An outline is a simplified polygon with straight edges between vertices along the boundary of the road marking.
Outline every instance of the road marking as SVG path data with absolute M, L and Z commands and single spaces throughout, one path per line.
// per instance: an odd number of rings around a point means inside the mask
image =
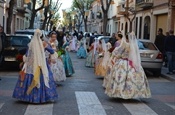
M 167 105 L 173 109 L 175 110 L 175 105 L 174 105 L 167 103 L 165 104 Z
M 53 111 L 53 104 L 47 104 L 39 105 L 35 104 L 37 105 L 28 105 L 28 106 L 24 115 L 52 115 Z
M 147 115 L 159 115 L 155 112 L 149 107 L 145 104 L 141 102 L 137 103 L 123 103 L 123 104 L 131 114 L 132 115 L 144 115 L 142 114 Z
M 79 115 L 106 115 L 106 113 L 98 98 L 94 92 L 82 92 L 76 91 L 78 92 L 75 92 L 77 102 L 79 111 Z
M 4 104 L 5 103 L 0 103 L 0 112 L 2 112 L 2 110 L 1 110 Z

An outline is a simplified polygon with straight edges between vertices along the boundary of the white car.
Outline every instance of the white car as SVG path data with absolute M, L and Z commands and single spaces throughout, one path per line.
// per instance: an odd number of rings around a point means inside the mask
M 141 63 L 143 68 L 151 71 L 152 73 L 153 71 L 154 76 L 160 76 L 161 74 L 161 70 L 163 62 L 163 56 L 162 54 L 155 45 L 154 43 L 153 43 L 149 40 L 143 40 L 139 39 L 138 43 L 141 59 Z

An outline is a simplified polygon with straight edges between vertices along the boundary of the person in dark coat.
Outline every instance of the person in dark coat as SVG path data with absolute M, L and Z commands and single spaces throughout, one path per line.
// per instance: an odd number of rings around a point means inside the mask
M 165 43 L 164 46 L 168 61 L 168 68 L 169 72 L 166 74 L 171 74 L 169 75 L 175 74 L 175 37 L 174 32 L 175 31 L 171 30 L 169 32 L 170 35 L 165 39 Z
M 157 37 L 156 35 L 155 44 L 157 48 L 158 48 L 161 53 L 164 53 L 164 44 L 166 36 L 164 35 L 163 34 L 163 29 L 161 28 L 159 28 L 158 33 Z
M 90 47 L 93 42 L 94 42 L 95 36 L 93 32 L 91 37 L 90 35 L 89 45 Z
M 3 57 L 4 46 L 5 46 L 6 35 L 4 31 L 2 26 L 0 26 L 0 65 L 1 65 Z
M 113 33 L 111 38 L 110 38 L 108 42 L 110 42 L 112 46 L 113 47 L 114 47 L 116 40 L 117 42 L 115 35 L 115 33 Z

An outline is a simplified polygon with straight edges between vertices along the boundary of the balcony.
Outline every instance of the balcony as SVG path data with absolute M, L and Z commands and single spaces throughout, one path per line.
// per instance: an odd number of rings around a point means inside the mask
M 137 6 L 144 9 L 151 8 L 153 5 L 153 0 L 136 0 L 136 2 Z
M 123 5 L 119 5 L 118 7 L 117 5 L 117 15 L 125 15 L 126 13 L 126 11 Z

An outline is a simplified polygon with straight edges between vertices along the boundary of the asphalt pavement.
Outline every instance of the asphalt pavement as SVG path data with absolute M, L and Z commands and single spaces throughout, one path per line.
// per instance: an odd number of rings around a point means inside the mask
M 57 90 L 59 95 L 59 99 L 55 103 L 39 104 L 31 104 L 18 101 L 12 98 L 12 93 L 18 77 L 18 72 L 13 70 L 1 71 L 0 72 L 1 79 L 0 84 L 0 115 L 175 115 L 175 81 L 161 77 L 147 76 L 149 81 L 150 87 L 152 94 L 152 98 L 146 99 L 131 99 L 127 100 L 110 98 L 105 94 L 102 86 L 103 78 L 101 77 L 95 76 L 93 72 L 94 72 L 93 68 L 85 68 L 85 59 L 77 59 L 76 54 L 74 53 L 70 53 L 75 70 L 75 74 L 72 76 L 67 78 L 66 82 L 59 83 Z

